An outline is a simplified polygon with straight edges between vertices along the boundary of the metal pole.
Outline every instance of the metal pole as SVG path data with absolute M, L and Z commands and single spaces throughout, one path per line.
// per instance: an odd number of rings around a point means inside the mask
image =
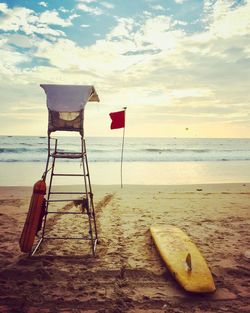
M 123 156 L 124 146 L 125 130 L 125 124 L 127 123 L 124 123 L 123 133 L 122 144 L 121 160 L 121 188 L 123 188 Z M 125 120 L 126 111 L 127 107 L 122 108 L 124 109 L 124 118 Z
M 50 158 L 50 134 L 48 131 L 48 150 L 47 159 L 45 171 L 42 178 L 45 180 L 43 181 L 46 181 L 47 173 L 48 173 L 48 169 Z

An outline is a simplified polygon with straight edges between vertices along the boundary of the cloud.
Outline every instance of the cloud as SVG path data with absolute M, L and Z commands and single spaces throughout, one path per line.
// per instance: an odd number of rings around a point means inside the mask
M 31 39 L 27 36 L 19 34 L 13 34 L 6 36 L 8 39 L 8 44 L 13 44 L 19 47 L 24 48 L 29 48 L 33 47 L 34 44 L 32 39 Z
M 143 41 L 149 43 L 152 47 L 165 50 L 172 49 L 176 46 L 177 42 L 183 37 L 182 31 L 174 29 L 172 23 L 172 18 L 168 16 L 161 15 L 146 19 L 145 23 L 141 29 L 143 36 Z
M 134 24 L 135 26 L 135 21 L 131 18 L 120 18 L 118 19 L 117 20 L 117 24 L 111 31 L 107 36 L 108 40 L 112 40 L 113 37 L 128 38 L 130 37 L 133 30 Z
M 173 0 L 178 4 L 182 4 L 187 0 Z
M 98 6 L 92 6 L 95 5 L 100 5 L 106 9 L 112 9 L 114 8 L 114 4 L 111 3 L 106 1 L 88 0 L 78 0 L 77 3 L 78 1 L 77 9 L 83 11 L 92 15 L 102 15 L 105 13 L 103 9 Z
M 166 10 L 163 6 L 159 5 L 152 5 L 150 6 L 153 10 L 160 11 L 166 11 Z
M 34 34 L 44 31 L 61 32 L 61 28 L 70 26 L 70 17 L 63 20 L 55 10 L 48 12 L 40 18 L 42 14 L 28 9 L 19 11 L 17 19 L 17 11 L 2 6 L 3 16 L 8 16 L 7 21 L 2 20 L 0 25 L 11 31 L 15 29 L 26 33 L 13 36 L 3 37 L 1 42 L 0 58 L 3 62 L 1 70 L 2 76 L 1 82 L 4 87 L 13 84 L 22 84 L 26 90 L 42 81 L 53 83 L 93 83 L 99 92 L 104 107 L 109 108 L 117 104 L 117 99 L 122 99 L 123 103 L 130 106 L 131 114 L 135 116 L 143 108 L 145 122 L 149 123 L 149 118 L 156 122 L 160 120 L 163 128 L 167 120 L 171 119 L 179 125 L 190 118 L 190 124 L 197 125 L 210 121 L 212 130 L 214 123 L 245 123 L 250 114 L 249 101 L 249 83 L 250 79 L 249 66 L 250 51 L 249 46 L 249 3 L 233 6 L 231 1 L 217 1 L 215 5 L 206 1 L 204 9 L 208 17 L 203 22 L 206 27 L 196 32 L 185 32 L 186 22 L 180 21 L 162 13 L 156 16 L 150 12 L 133 18 L 116 17 L 116 24 L 107 34 L 88 46 L 82 47 L 62 33 L 52 34 L 53 42 L 46 37 L 38 40 Z M 28 68 L 19 67 L 31 58 L 46 59 L 49 66 L 38 65 Z M 23 48 L 32 45 L 32 49 L 24 54 L 15 50 L 13 44 Z M 93 7 L 96 1 L 81 1 L 77 3 Z M 33 26 L 33 32 L 24 31 L 25 25 L 31 31 Z M 87 23 L 80 27 L 90 27 Z M 183 26 L 182 30 L 178 30 L 179 25 Z M 29 38 L 24 34 L 33 34 Z
M 4 13 L 0 18 L 0 26 L 1 30 L 6 31 L 18 31 L 18 30 L 26 28 L 28 25 L 28 19 L 33 15 L 34 11 L 31 10 L 26 8 L 16 7 L 12 9 L 4 9 L 3 13 Z
M 24 62 L 28 61 L 29 59 L 28 55 L 25 55 L 22 53 L 15 51 L 15 49 L 11 47 L 7 46 L 2 46 L 1 48 L 1 52 L 0 57 L 1 55 L 1 61 L 0 65 L 1 69 L 1 73 L 11 73 L 13 70 L 13 72 L 16 70 L 16 66 L 21 63 Z
M 103 76 L 108 75 L 112 76 L 116 71 L 125 71 L 123 74 L 137 84 L 144 84 L 151 80 L 157 84 L 165 82 L 169 89 L 179 90 L 169 80 L 169 75 L 175 76 L 175 84 L 183 89 L 183 78 L 186 75 L 191 78 L 189 83 L 186 82 L 186 89 L 191 88 L 201 89 L 206 87 L 200 84 L 202 81 L 210 84 L 211 93 L 215 87 L 217 79 L 228 76 L 224 69 L 228 69 L 228 64 L 220 64 L 221 59 L 242 59 L 246 53 L 247 42 L 238 42 L 234 41 L 237 46 L 245 49 L 241 51 L 231 50 L 232 42 L 222 41 L 216 39 L 211 30 L 196 35 L 188 35 L 184 32 L 175 30 L 176 21 L 171 17 L 160 15 L 155 17 L 148 16 L 141 20 L 135 20 L 131 18 L 121 18 L 117 20 L 117 25 L 107 35 L 105 40 L 97 40 L 95 44 L 88 47 L 82 48 L 69 39 L 59 39 L 53 44 L 46 41 L 42 41 L 37 44 L 37 51 L 34 56 L 38 57 L 47 58 L 51 64 L 61 70 L 80 71 L 85 69 L 90 72 L 97 73 L 102 71 Z M 234 69 L 237 73 L 239 68 L 243 67 L 235 64 Z M 214 24 L 210 24 L 212 30 Z M 60 53 L 61 58 L 57 58 Z M 216 75 L 215 80 L 212 75 Z M 115 80 L 119 84 L 120 80 Z
M 8 11 L 8 7 L 6 3 L 0 3 L 0 12 L 3 12 L 4 13 Z
M 115 7 L 114 4 L 108 2 L 102 1 L 99 3 L 106 8 L 109 9 L 113 9 Z
M 77 2 L 86 3 L 90 4 L 88 3 L 94 3 L 98 1 L 96 0 L 77 0 Z
M 100 15 L 104 14 L 104 12 L 101 8 L 97 7 L 92 7 L 92 6 L 88 4 L 91 3 L 96 2 L 92 0 L 81 0 L 79 4 L 77 5 L 77 9 L 93 15 Z
M 180 20 L 174 20 L 172 25 L 174 26 L 177 25 L 185 26 L 189 24 L 188 23 L 184 21 Z
M 48 35 L 58 37 L 65 35 L 63 31 L 54 29 L 49 25 L 56 25 L 62 27 L 67 27 L 72 25 L 72 20 L 79 15 L 74 14 L 70 16 L 66 19 L 61 18 L 56 10 L 48 11 L 48 10 L 41 13 L 37 13 L 30 9 L 23 7 L 19 7 L 9 8 L 3 5 L 1 9 L 3 14 L 0 18 L 0 30 L 7 32 L 12 31 L 16 32 L 20 31 L 24 33 L 29 35 L 33 34 L 37 34 Z
M 39 22 L 42 24 L 54 25 L 58 25 L 64 27 L 66 27 L 72 25 L 71 20 L 71 18 L 66 19 L 60 18 L 58 12 L 54 10 L 52 11 L 46 11 L 41 13 L 39 18 Z
M 71 10 L 65 9 L 62 5 L 61 8 L 60 6 L 58 10 L 64 13 L 66 13 L 70 11 Z
M 229 38 L 235 36 L 242 36 L 246 35 L 250 33 L 250 3 L 249 1 L 242 4 L 240 6 L 232 7 L 233 2 L 228 0 L 218 0 L 210 9 L 210 22 L 209 29 L 212 34 L 224 38 Z
M 46 58 L 49 60 L 50 64 L 59 69 L 75 72 L 87 71 L 95 74 L 99 73 L 103 76 L 126 69 L 129 66 L 133 64 L 137 60 L 142 58 L 142 56 L 132 56 L 128 57 L 122 54 L 129 49 L 135 48 L 130 41 L 118 43 L 110 41 L 106 42 L 105 40 L 97 40 L 95 45 L 84 48 L 79 47 L 71 40 L 61 38 L 55 43 L 51 43 L 47 41 L 41 41 L 38 45 L 38 49 L 34 55 L 37 57 Z M 57 58 L 59 54 L 61 58 Z
M 187 89 L 175 89 L 171 90 L 170 95 L 171 95 L 176 98 L 185 98 L 196 97 L 200 98 L 201 97 L 208 96 L 212 95 L 212 91 L 206 88 L 189 88 Z
M 113 29 L 107 36 L 107 39 L 111 41 L 116 41 L 121 44 L 123 42 L 127 44 L 130 43 L 125 52 L 127 52 L 128 56 L 130 52 L 136 55 L 136 51 L 140 51 L 151 50 L 151 51 L 158 50 L 173 49 L 177 43 L 177 42 L 183 35 L 182 31 L 174 29 L 175 24 L 171 17 L 162 15 L 155 16 L 147 15 L 141 20 L 135 20 L 131 18 L 121 18 L 117 19 L 118 23 Z
M 89 28 L 91 26 L 87 24 L 81 24 L 80 26 L 83 28 Z
M 48 5 L 46 2 L 42 1 L 38 3 L 40 6 L 47 7 Z

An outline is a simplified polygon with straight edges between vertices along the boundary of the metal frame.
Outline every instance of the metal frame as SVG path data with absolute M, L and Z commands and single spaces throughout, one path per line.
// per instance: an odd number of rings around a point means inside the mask
M 98 242 L 98 236 L 97 229 L 95 212 L 94 207 L 93 196 L 90 179 L 87 155 L 85 140 L 83 137 L 83 129 L 77 131 L 79 131 L 81 138 L 81 153 L 68 152 L 66 153 L 58 152 L 57 148 L 58 146 L 58 139 L 50 137 L 50 130 L 48 133 L 48 153 L 45 171 L 43 177 L 46 181 L 47 174 L 50 172 L 49 186 L 46 201 L 45 214 L 43 219 L 42 224 L 41 234 L 36 245 L 30 255 L 34 255 L 44 240 L 89 240 L 91 244 L 91 249 L 93 256 L 95 256 L 96 246 Z M 46 230 L 47 216 L 50 214 L 87 214 L 89 227 L 88 231 L 89 235 L 80 237 L 54 237 L 46 236 Z M 49 211 L 49 204 L 53 202 L 67 202 L 78 201 L 82 199 L 50 199 L 50 195 L 61 195 L 78 195 L 85 196 L 86 206 L 86 212 L 63 212 Z M 56 192 L 52 191 L 53 176 L 83 176 L 84 192 Z M 58 158 L 68 158 L 72 159 L 79 158 L 81 161 L 82 168 L 83 170 L 82 174 L 74 174 L 54 173 L 56 160 Z M 55 139 L 53 153 L 51 147 L 51 140 Z M 52 158 L 52 164 L 50 169 L 49 167 L 50 161 Z

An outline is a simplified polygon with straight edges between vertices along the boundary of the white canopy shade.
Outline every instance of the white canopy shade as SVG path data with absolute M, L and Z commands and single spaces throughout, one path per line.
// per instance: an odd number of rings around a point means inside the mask
M 84 107 L 88 101 L 92 101 L 99 102 L 99 97 L 95 90 L 94 86 L 86 85 L 67 85 L 45 84 L 39 85 L 43 88 L 47 96 L 47 106 L 49 110 L 59 112 L 78 112 L 84 109 Z

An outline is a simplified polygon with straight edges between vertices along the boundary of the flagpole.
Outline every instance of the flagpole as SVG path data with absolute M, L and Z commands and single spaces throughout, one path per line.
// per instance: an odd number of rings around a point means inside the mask
M 127 107 L 123 107 L 124 111 L 124 115 L 125 115 L 124 117 L 125 121 L 123 131 L 122 145 L 121 158 L 121 188 L 123 188 L 123 178 L 122 180 L 123 176 L 123 159 L 124 143 L 125 133 L 126 117 L 126 111 Z

